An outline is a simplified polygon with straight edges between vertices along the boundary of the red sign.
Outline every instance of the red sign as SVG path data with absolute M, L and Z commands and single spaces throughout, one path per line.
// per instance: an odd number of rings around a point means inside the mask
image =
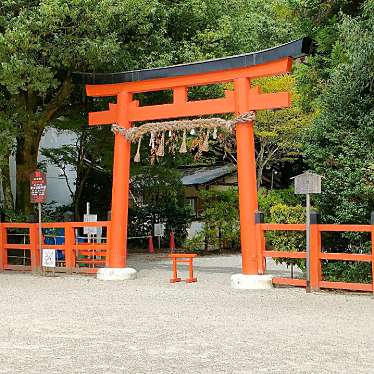
M 38 170 L 37 170 L 30 175 L 30 199 L 32 203 L 44 203 L 47 197 L 46 195 L 47 185 L 46 175 L 42 172 Z

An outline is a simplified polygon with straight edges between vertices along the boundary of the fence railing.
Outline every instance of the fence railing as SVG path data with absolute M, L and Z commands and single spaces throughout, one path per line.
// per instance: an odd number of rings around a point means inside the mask
M 312 290 L 318 290 L 322 288 L 374 292 L 374 224 L 368 225 L 334 224 L 318 224 L 318 215 L 314 212 L 311 216 L 310 237 L 310 286 Z M 266 266 L 266 258 L 305 259 L 307 255 L 306 251 L 279 251 L 275 249 L 269 250 L 266 245 L 266 237 L 265 233 L 268 231 L 287 231 L 306 232 L 306 224 L 291 224 L 263 223 L 263 217 L 262 213 L 256 213 L 256 241 L 259 273 L 264 273 Z M 371 263 L 372 284 L 340 281 L 328 281 L 324 280 L 322 269 L 322 261 L 332 261 L 366 262 Z M 322 234 L 328 232 L 351 232 L 370 233 L 371 245 L 371 253 L 343 253 L 325 252 L 322 243 Z M 277 277 L 272 279 L 274 284 L 284 285 L 301 286 L 306 287 L 306 279 L 294 278 Z
M 55 271 L 62 272 L 95 273 L 99 267 L 105 267 L 108 263 L 109 259 L 110 237 L 110 222 L 104 221 L 96 222 L 74 222 L 42 223 L 42 249 L 54 249 L 56 254 L 56 266 Z M 38 271 L 41 267 L 41 258 L 38 229 L 38 223 L 0 223 L 0 271 L 7 270 Z M 101 228 L 100 235 L 90 235 L 84 234 L 84 227 L 94 227 Z
M 312 290 L 318 290 L 322 288 L 374 292 L 374 224 L 368 225 L 351 225 L 319 224 L 316 214 L 311 218 L 310 241 L 310 285 Z M 95 273 L 100 268 L 108 265 L 110 249 L 110 221 L 100 221 L 98 222 L 77 222 L 43 223 L 42 228 L 43 238 L 42 248 L 56 250 L 56 266 L 55 271 L 60 272 Z M 38 271 L 41 267 L 41 256 L 38 235 L 38 223 L 0 223 L 0 271 L 7 270 Z M 305 232 L 306 224 L 290 224 L 264 223 L 262 213 L 256 213 L 256 245 L 259 273 L 264 273 L 266 266 L 266 258 L 306 259 L 306 251 L 279 251 L 275 249 L 267 249 L 265 233 L 269 231 L 288 231 Z M 364 262 L 371 263 L 372 284 L 339 281 L 330 281 L 324 280 L 322 270 L 322 261 L 335 261 Z M 371 253 L 352 253 L 324 252 L 322 244 L 322 234 L 328 232 L 362 232 L 370 233 L 371 245 Z M 273 279 L 273 284 L 299 286 L 306 287 L 306 279 L 278 277 Z M 101 228 L 101 235 L 92 236 L 83 234 L 84 227 L 96 227 Z

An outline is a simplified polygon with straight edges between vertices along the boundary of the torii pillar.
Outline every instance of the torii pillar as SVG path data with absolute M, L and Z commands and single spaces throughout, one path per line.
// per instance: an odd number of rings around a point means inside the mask
M 265 109 L 284 108 L 290 106 L 290 96 L 288 92 L 267 93 L 262 94 L 258 87 L 251 87 L 251 79 L 287 73 L 291 70 L 293 58 L 301 57 L 308 53 L 311 45 L 309 39 L 304 38 L 267 50 L 241 55 L 189 64 L 152 69 L 110 74 L 97 74 L 75 73 L 75 81 L 87 84 L 87 95 L 97 97 L 115 96 L 118 103 L 109 105 L 109 110 L 89 113 L 89 125 L 115 124 L 121 129 L 129 128 L 133 122 L 228 113 L 240 114 Z M 257 208 L 257 196 L 255 151 L 253 121 L 236 125 L 238 175 L 242 262 L 242 274 L 232 275 L 232 285 L 237 288 L 271 288 L 271 277 L 262 274 L 263 270 L 256 251 L 256 232 L 255 215 Z M 107 268 L 99 271 L 98 278 L 107 279 L 134 279 L 136 271 L 126 267 L 128 206 L 130 158 L 130 145 L 123 135 L 116 133 L 115 140 L 112 199 L 112 218 L 110 234 L 111 251 Z M 223 98 L 195 101 L 188 101 L 188 87 L 234 82 L 234 91 L 226 90 Z M 173 100 L 171 104 L 140 106 L 138 101 L 132 99 L 134 93 L 173 90 Z

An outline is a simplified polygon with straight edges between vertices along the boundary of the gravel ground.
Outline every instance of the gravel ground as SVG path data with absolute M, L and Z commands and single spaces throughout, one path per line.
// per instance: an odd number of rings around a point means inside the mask
M 42 277 L 19 273 L 0 273 L 0 373 L 236 373 L 374 373 L 374 325 L 373 300 L 371 296 L 327 292 L 306 295 L 303 289 L 281 288 L 264 291 L 240 291 L 230 289 L 230 274 L 240 272 L 240 256 L 208 257 L 196 259 L 197 284 L 169 284 L 170 266 L 166 259 L 137 255 L 129 258 L 129 265 L 139 270 L 138 280 L 126 282 L 101 282 L 92 277 L 82 276 Z M 275 273 L 282 273 L 282 269 L 272 268 Z

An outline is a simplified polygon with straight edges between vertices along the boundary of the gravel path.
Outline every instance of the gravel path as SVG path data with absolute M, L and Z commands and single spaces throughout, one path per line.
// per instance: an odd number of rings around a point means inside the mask
M 129 265 L 139 270 L 138 279 L 127 283 L 101 282 L 92 277 L 75 276 L 42 277 L 18 273 L 0 273 L 0 373 L 65 373 L 260 373 L 374 373 L 374 301 L 370 295 L 319 293 L 306 295 L 302 289 L 280 288 L 268 291 L 239 291 L 230 289 L 230 275 L 240 271 L 240 256 L 200 257 L 196 262 L 197 284 L 169 284 L 170 266 L 168 261 L 160 258 L 151 260 L 148 256 L 130 256 Z

